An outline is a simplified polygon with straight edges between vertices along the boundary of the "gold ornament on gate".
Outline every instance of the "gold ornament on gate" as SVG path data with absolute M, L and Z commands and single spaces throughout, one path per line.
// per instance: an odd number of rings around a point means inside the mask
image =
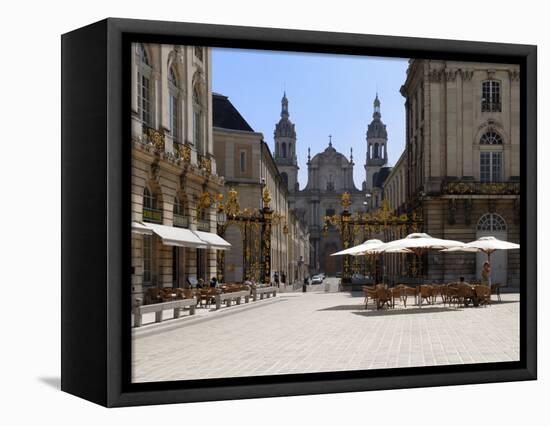
M 238 215 L 240 210 L 240 206 L 238 200 L 238 195 L 237 191 L 233 188 L 232 187 L 229 191 L 228 195 L 228 199 L 225 206 L 225 211 L 228 216 L 233 217 L 237 216 Z
M 344 192 L 341 197 L 341 204 L 344 210 L 348 210 L 351 204 L 351 197 L 349 193 L 348 192 Z

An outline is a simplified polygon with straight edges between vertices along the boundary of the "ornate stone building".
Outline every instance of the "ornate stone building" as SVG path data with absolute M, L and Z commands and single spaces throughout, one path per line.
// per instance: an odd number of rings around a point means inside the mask
M 213 94 L 213 105 L 214 109 L 213 122 L 214 148 L 219 173 L 225 177 L 224 193 L 226 200 L 232 191 L 236 191 L 240 210 L 245 214 L 261 210 L 263 191 L 267 188 L 271 198 L 270 207 L 273 211 L 272 217 L 270 255 L 272 279 L 275 271 L 281 276 L 285 275 L 287 284 L 302 280 L 309 264 L 308 230 L 303 218 L 289 208 L 289 192 L 287 188 L 288 178 L 275 161 L 269 147 L 265 142 L 262 133 L 254 131 L 226 96 L 219 94 Z M 239 282 L 245 279 L 258 279 L 261 243 L 258 225 L 244 221 L 236 221 L 224 229 L 224 238 L 232 244 L 232 249 L 225 253 L 224 272 L 226 282 Z M 293 128 L 287 128 L 284 133 L 284 155 L 294 152 L 291 140 Z
M 211 52 L 205 47 L 149 44 L 133 44 L 132 49 L 132 97 L 131 101 L 132 143 L 131 191 L 132 229 L 132 295 L 146 303 L 146 290 L 155 287 L 183 287 L 189 278 L 207 280 L 216 275 L 216 250 L 227 248 L 227 243 L 216 235 L 215 195 L 223 189 L 223 180 L 218 174 L 213 153 L 211 77 Z
M 275 161 L 288 185 L 290 205 L 291 208 L 305 217 L 309 228 L 311 252 L 310 256 L 311 273 L 322 271 L 331 276 L 342 270 L 342 258 L 329 255 L 342 249 L 342 238 L 338 230 L 331 228 L 323 234 L 324 217 L 342 214 L 341 197 L 346 191 L 350 196 L 350 211 L 363 212 L 378 207 L 378 203 L 369 200 L 381 200 L 381 190 L 384 180 L 391 169 L 387 166 L 387 134 L 385 126 L 381 120 L 379 97 L 375 97 L 373 119 L 367 130 L 367 139 L 368 149 L 365 167 L 366 179 L 360 190 L 355 186 L 353 175 L 354 162 L 352 148 L 348 158 L 333 147 L 331 135 L 325 150 L 311 157 L 309 149 L 307 162 L 308 174 L 307 184 L 301 190 L 297 179 L 299 169 L 296 154 L 296 146 L 297 138 L 294 124 L 289 119 L 288 100 L 285 93 L 281 102 L 281 118 L 275 127 L 274 137 L 275 143 Z
M 500 239 L 519 243 L 520 155 L 519 111 L 520 83 L 519 66 L 513 65 L 432 60 L 410 60 L 406 81 L 400 91 L 406 99 L 406 150 L 402 164 L 406 171 L 406 193 L 393 177 L 387 181 L 384 190 L 394 206 L 402 210 L 415 211 L 423 218 L 423 230 L 432 236 L 463 241 L 471 241 L 485 235 L 493 235 Z M 425 259 L 424 269 L 431 279 L 446 281 L 464 276 L 468 279 L 479 278 L 481 265 L 486 258 L 485 254 L 431 253 Z M 519 285 L 519 250 L 498 251 L 491 256 L 493 282 L 499 282 L 513 286 Z

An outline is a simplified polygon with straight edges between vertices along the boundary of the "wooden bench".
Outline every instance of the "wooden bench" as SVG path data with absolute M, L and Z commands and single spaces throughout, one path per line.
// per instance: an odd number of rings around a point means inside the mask
M 272 294 L 274 298 L 275 297 L 277 292 L 277 288 L 273 286 L 269 286 L 271 287 L 264 287 L 252 288 L 252 293 L 253 301 L 257 301 L 259 295 L 261 301 L 264 297 L 264 294 L 268 299 Z
M 222 302 L 225 302 L 228 308 L 234 300 L 237 305 L 240 305 L 242 296 L 245 300 L 245 303 L 249 303 L 250 293 L 249 289 L 244 291 L 235 291 L 226 293 L 222 293 L 215 295 L 216 306 L 216 310 L 221 308 Z
M 157 303 L 137 306 L 133 308 L 134 320 L 134 327 L 140 327 L 142 324 L 142 318 L 143 314 L 151 313 L 155 312 L 155 322 L 161 322 L 163 318 L 163 311 L 173 309 L 174 318 L 180 317 L 181 311 L 184 307 L 189 307 L 190 315 L 194 315 L 197 302 L 196 298 L 193 298 L 176 300 L 167 302 Z

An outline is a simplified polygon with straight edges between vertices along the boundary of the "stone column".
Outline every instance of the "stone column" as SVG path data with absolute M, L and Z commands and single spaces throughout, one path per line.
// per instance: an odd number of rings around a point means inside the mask
M 473 70 L 466 69 L 461 71 L 462 89 L 462 97 L 461 107 L 462 111 L 461 115 L 462 119 L 461 133 L 462 139 L 462 177 L 474 177 L 473 163 L 473 144 L 477 144 L 474 140 L 473 121 L 475 107 L 474 106 L 474 97 L 472 80 Z
M 440 81 L 441 77 L 441 70 L 432 70 L 432 73 L 430 81 L 430 98 L 431 104 L 430 115 L 428 118 L 431 124 L 429 137 L 430 141 L 430 149 L 429 153 L 430 157 L 430 163 L 429 177 L 437 179 L 441 177 L 441 150 L 440 148 L 443 142 L 442 140 L 441 121 L 442 108 L 441 101 L 441 85 Z
M 446 157 L 446 163 L 442 168 L 443 174 L 447 176 L 458 176 L 457 163 L 457 82 L 456 84 L 457 73 L 457 69 L 445 69 L 446 83 L 446 116 L 445 120 L 446 124 L 446 130 L 445 139 L 441 142 L 445 145 Z
M 510 139 L 511 149 L 510 156 L 511 158 L 509 176 L 519 177 L 520 173 L 520 75 L 519 66 L 515 65 L 509 72 L 510 78 L 510 92 L 509 96 L 510 120 Z M 501 94 L 501 101 L 504 107 L 504 99 L 502 99 L 503 94 Z
M 160 95 L 157 104 L 159 106 L 160 118 L 159 130 L 170 130 L 171 124 L 169 121 L 169 108 L 168 104 L 169 100 L 168 81 L 168 57 L 171 50 L 171 45 L 161 45 L 160 54 L 161 58 L 159 82 Z

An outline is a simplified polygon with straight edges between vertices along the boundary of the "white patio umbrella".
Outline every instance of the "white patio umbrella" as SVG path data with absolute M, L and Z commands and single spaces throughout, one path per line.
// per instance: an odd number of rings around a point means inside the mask
M 380 254 L 373 251 L 384 244 L 381 240 L 375 239 L 370 239 L 358 245 L 335 253 L 331 254 L 331 256 L 339 256 L 344 255 L 359 256 L 372 254 L 376 255 Z
M 376 249 L 375 252 L 384 253 L 414 253 L 418 259 L 428 250 L 439 250 L 456 247 L 463 247 L 465 244 L 459 241 L 434 238 L 425 233 L 413 233 L 404 238 L 389 242 Z
M 488 261 L 490 261 L 490 256 L 494 251 L 498 250 L 502 250 L 519 249 L 520 245 L 518 244 L 500 240 L 492 236 L 484 236 L 486 237 L 481 237 L 477 240 L 465 244 L 461 247 L 454 247 L 442 250 L 444 252 L 455 252 L 459 251 L 470 252 L 482 252 L 486 253 L 488 257 Z
M 405 253 L 412 252 L 419 256 L 427 250 L 440 250 L 457 247 L 463 247 L 465 244 L 459 241 L 434 238 L 425 233 L 413 233 L 402 239 L 392 241 L 384 244 L 375 250 L 376 252 L 395 253 Z
M 358 256 L 366 254 L 371 251 L 385 244 L 381 240 L 375 239 L 370 239 L 358 245 L 338 252 L 331 254 L 331 256 L 336 256 L 347 255 Z

